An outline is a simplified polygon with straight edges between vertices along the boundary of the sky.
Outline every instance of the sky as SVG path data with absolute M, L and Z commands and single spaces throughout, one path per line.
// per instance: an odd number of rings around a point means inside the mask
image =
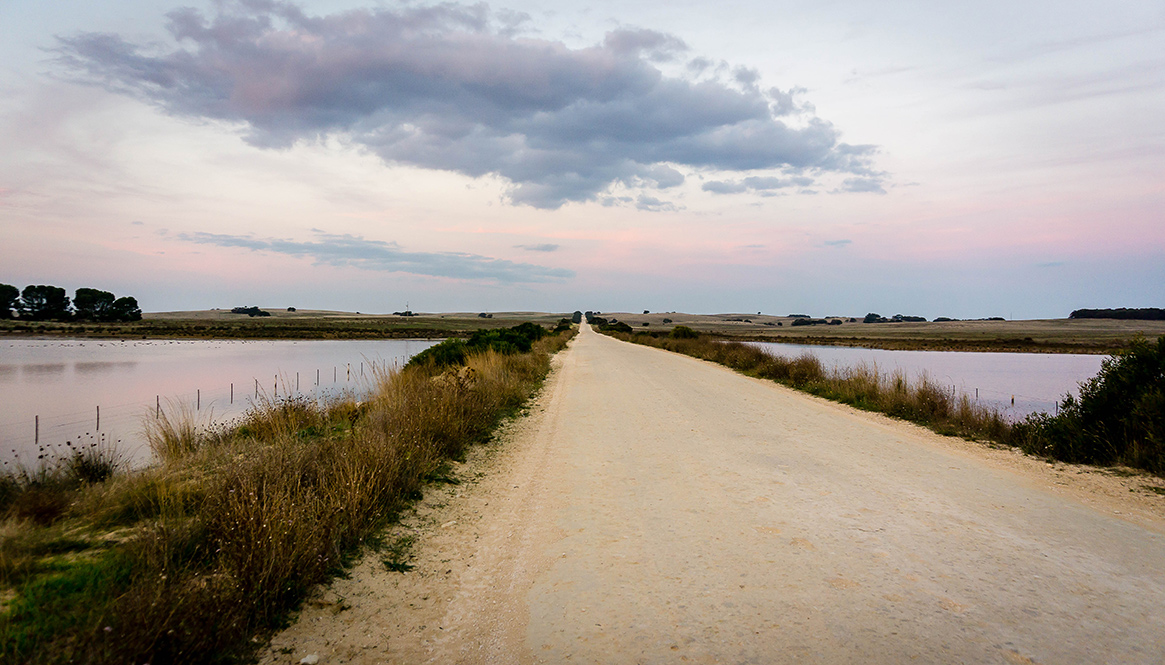
M 93 287 L 136 297 L 146 312 L 254 305 L 359 311 L 611 311 L 760 312 L 776 314 L 1056 318 L 1083 307 L 1164 307 L 1165 295 L 1165 6 L 1159 1 L 796 2 L 756 1 L 424 3 L 366 0 L 170 2 L 163 0 L 3 0 L 0 11 L 0 283 Z

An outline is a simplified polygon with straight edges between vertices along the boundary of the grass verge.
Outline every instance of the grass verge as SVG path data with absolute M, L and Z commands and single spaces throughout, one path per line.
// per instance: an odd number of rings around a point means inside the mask
M 311 587 L 339 573 L 365 546 L 381 547 L 386 565 L 407 566 L 407 543 L 386 543 L 377 533 L 417 495 L 426 478 L 440 479 L 443 461 L 461 457 L 469 445 L 487 439 L 502 418 L 515 413 L 546 377 L 550 356 L 566 344 L 572 332 L 535 340 L 527 353 L 503 353 L 489 347 L 466 355 L 464 363 L 453 367 L 422 362 L 379 376 L 377 390 L 362 403 L 349 400 L 323 404 L 293 399 L 266 403 L 229 431 L 199 428 L 180 415 L 159 422 L 150 435 L 160 463 L 148 469 L 87 482 L 54 470 L 54 509 L 41 516 L 19 508 L 28 493 L 48 489 L 10 473 L 2 489 L 0 541 L 0 661 L 26 663 L 232 662 L 248 660 L 299 604 Z

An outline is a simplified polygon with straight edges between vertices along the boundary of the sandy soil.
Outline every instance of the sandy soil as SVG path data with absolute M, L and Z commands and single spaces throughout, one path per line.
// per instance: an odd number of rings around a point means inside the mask
M 509 424 L 494 443 L 478 448 L 458 471 L 462 484 L 435 486 L 396 532 L 417 537 L 410 573 L 389 573 L 375 554 L 313 598 L 294 625 L 273 639 L 264 662 L 292 664 L 316 655 L 321 663 L 769 663 L 776 662 L 1161 663 L 1165 654 L 1165 497 L 1149 488 L 1165 486 L 1157 479 L 1049 464 L 826 402 L 704 362 L 584 332 L 556 360 L 556 368 L 528 415 Z

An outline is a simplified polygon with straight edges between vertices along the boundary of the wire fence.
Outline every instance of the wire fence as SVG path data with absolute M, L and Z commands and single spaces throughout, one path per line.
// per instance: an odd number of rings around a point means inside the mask
M 79 447 L 91 445 L 116 445 L 134 464 L 148 461 L 149 453 L 144 434 L 145 421 L 181 408 L 190 409 L 204 424 L 222 424 L 241 417 L 255 404 L 263 401 L 305 397 L 317 400 L 329 399 L 345 394 L 362 395 L 368 391 L 377 377 L 399 366 L 401 359 L 372 361 L 365 358 L 360 361 L 315 368 L 312 372 L 276 373 L 264 378 L 252 376 L 250 381 L 241 382 L 225 380 L 218 384 L 194 388 L 178 394 L 156 394 L 151 401 L 138 400 L 97 404 L 67 411 L 56 410 L 24 416 L 0 417 L 0 458 L 13 461 L 27 468 L 45 460 L 68 455 Z

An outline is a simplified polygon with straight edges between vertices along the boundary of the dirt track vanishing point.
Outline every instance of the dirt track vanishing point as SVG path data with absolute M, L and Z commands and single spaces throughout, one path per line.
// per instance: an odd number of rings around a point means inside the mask
M 694 359 L 606 338 L 585 327 L 556 361 L 556 369 L 531 411 L 462 467 L 463 484 L 431 492 L 402 530 L 419 534 L 411 573 L 389 573 L 374 554 L 314 599 L 295 625 L 274 639 L 266 662 L 298 662 L 307 655 L 330 663 L 1165 663 L 1165 497 L 1126 491 L 1137 484 L 937 436 L 912 426 L 816 399 Z

